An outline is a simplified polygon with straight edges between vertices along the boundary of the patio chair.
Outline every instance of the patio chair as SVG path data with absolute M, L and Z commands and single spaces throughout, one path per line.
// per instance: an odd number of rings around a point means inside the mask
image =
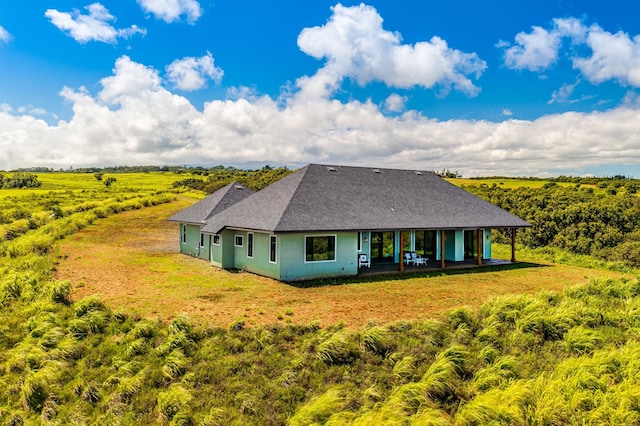
M 416 264 L 410 252 L 406 252 L 405 254 L 404 252 L 404 263 L 408 265 L 411 264 Z
M 369 259 L 368 258 L 367 254 L 360 254 L 358 257 L 358 268 L 365 267 L 371 268 L 371 263 Z
M 411 254 L 412 260 L 415 265 L 426 265 L 428 258 L 424 258 L 420 255 L 414 252 L 411 252 Z

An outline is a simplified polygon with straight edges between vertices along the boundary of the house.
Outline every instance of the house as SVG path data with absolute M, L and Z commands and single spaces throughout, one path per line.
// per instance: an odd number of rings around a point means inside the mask
M 511 229 L 514 242 L 516 229 L 531 226 L 527 222 L 473 195 L 430 172 L 423 171 L 310 164 L 265 188 L 220 209 L 220 202 L 232 189 L 226 187 L 211 195 L 207 206 L 190 212 L 196 205 L 170 218 L 181 223 L 181 243 L 188 245 L 192 238 L 199 238 L 203 244 L 199 255 L 220 268 L 240 269 L 284 281 L 293 281 L 328 277 L 353 276 L 359 273 L 358 256 L 364 253 L 373 265 L 387 263 L 403 269 L 403 254 L 408 251 L 415 252 L 444 268 L 446 262 L 491 259 L 491 233 L 493 229 Z M 201 253 L 207 246 L 207 235 L 210 239 L 209 254 Z M 214 203 L 216 208 L 207 212 Z
M 191 206 L 172 216 L 167 220 L 180 223 L 180 253 L 191 255 L 206 260 L 210 260 L 210 249 L 212 236 L 201 232 L 202 227 L 206 224 L 207 219 L 253 194 L 254 192 L 234 181 Z

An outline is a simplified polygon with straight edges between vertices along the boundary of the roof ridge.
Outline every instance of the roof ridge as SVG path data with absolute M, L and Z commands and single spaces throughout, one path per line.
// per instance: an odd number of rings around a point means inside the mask
M 300 178 L 299 178 L 294 191 L 292 191 L 291 195 L 288 199 L 287 204 L 280 215 L 278 220 L 275 225 L 274 230 L 278 230 L 279 226 L 286 214 L 290 207 L 291 203 L 299 189 L 302 181 L 312 165 L 313 164 L 309 164 L 298 170 L 301 174 Z

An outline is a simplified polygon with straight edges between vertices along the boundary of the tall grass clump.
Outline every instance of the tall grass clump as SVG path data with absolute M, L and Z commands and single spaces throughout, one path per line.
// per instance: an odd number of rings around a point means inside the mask
M 352 338 L 342 331 L 338 331 L 322 342 L 317 347 L 317 358 L 325 363 L 330 365 L 335 364 L 342 364 L 349 363 L 355 360 L 359 353 L 357 346 L 349 339 Z

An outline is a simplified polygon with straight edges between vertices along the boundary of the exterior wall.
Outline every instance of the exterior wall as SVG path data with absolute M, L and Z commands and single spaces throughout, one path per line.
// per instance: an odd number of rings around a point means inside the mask
M 296 233 L 278 234 L 278 248 L 280 272 L 280 280 L 285 281 L 292 281 L 332 277 L 357 275 L 358 270 L 357 263 L 357 232 L 338 232 L 336 233 Z M 336 235 L 336 261 L 305 262 L 305 236 L 321 236 L 324 235 Z
M 220 255 L 220 267 L 227 269 L 235 268 L 234 247 L 234 231 L 229 230 L 225 230 L 220 233 L 221 244 Z
M 445 260 L 452 261 L 464 261 L 464 230 L 446 230 L 445 233 Z
M 196 225 L 182 224 L 181 222 L 180 227 L 180 253 L 181 253 L 200 258 L 205 260 L 209 260 L 209 250 L 210 236 L 205 235 L 205 243 L 204 247 L 200 247 L 200 226 Z M 184 230 L 186 227 L 186 242 L 184 238 Z
M 271 234 L 265 233 L 253 232 L 253 257 L 248 257 L 248 235 L 251 232 L 237 231 L 229 231 L 231 236 L 228 242 L 233 248 L 234 268 L 244 270 L 261 275 L 277 279 L 280 279 L 280 273 L 279 250 L 281 243 L 280 236 L 277 236 L 276 263 L 270 262 L 270 238 Z M 235 236 L 242 236 L 243 242 L 242 248 L 235 246 Z
M 270 262 L 270 238 L 272 234 L 267 233 L 253 232 L 253 259 L 247 256 L 248 232 L 242 231 L 224 230 L 220 235 L 220 245 L 213 244 L 213 235 L 207 235 L 205 240 L 211 247 L 205 252 L 210 258 L 212 265 L 228 269 L 235 268 L 284 281 L 292 281 L 358 275 L 358 254 L 367 254 L 370 259 L 371 248 L 370 246 L 371 234 L 368 230 L 360 232 L 361 250 L 357 250 L 358 232 L 312 233 L 288 233 L 276 235 L 276 262 Z M 336 235 L 336 261 L 305 262 L 305 236 Z M 464 230 L 447 230 L 445 234 L 445 261 L 464 261 Z M 187 242 L 181 245 L 181 252 L 195 256 L 194 252 L 187 251 L 190 243 L 192 248 L 199 243 L 199 227 L 187 225 Z M 483 239 L 483 259 L 491 259 L 491 229 L 482 229 Z M 441 234 L 439 230 L 436 234 L 436 260 L 441 260 L 440 243 Z M 415 231 L 405 231 L 411 238 L 411 249 L 415 249 Z M 235 246 L 235 235 L 242 237 L 243 243 L 241 247 Z M 399 257 L 399 232 L 396 232 L 396 257 Z
M 210 235 L 210 260 L 212 265 L 218 267 L 222 267 L 223 261 L 222 263 L 223 251 L 223 239 L 222 235 L 219 236 L 220 240 L 219 244 L 213 244 L 213 235 Z
M 487 228 L 488 229 L 484 229 L 483 242 L 483 258 L 486 259 L 491 259 L 492 253 L 492 246 L 491 229 Z

